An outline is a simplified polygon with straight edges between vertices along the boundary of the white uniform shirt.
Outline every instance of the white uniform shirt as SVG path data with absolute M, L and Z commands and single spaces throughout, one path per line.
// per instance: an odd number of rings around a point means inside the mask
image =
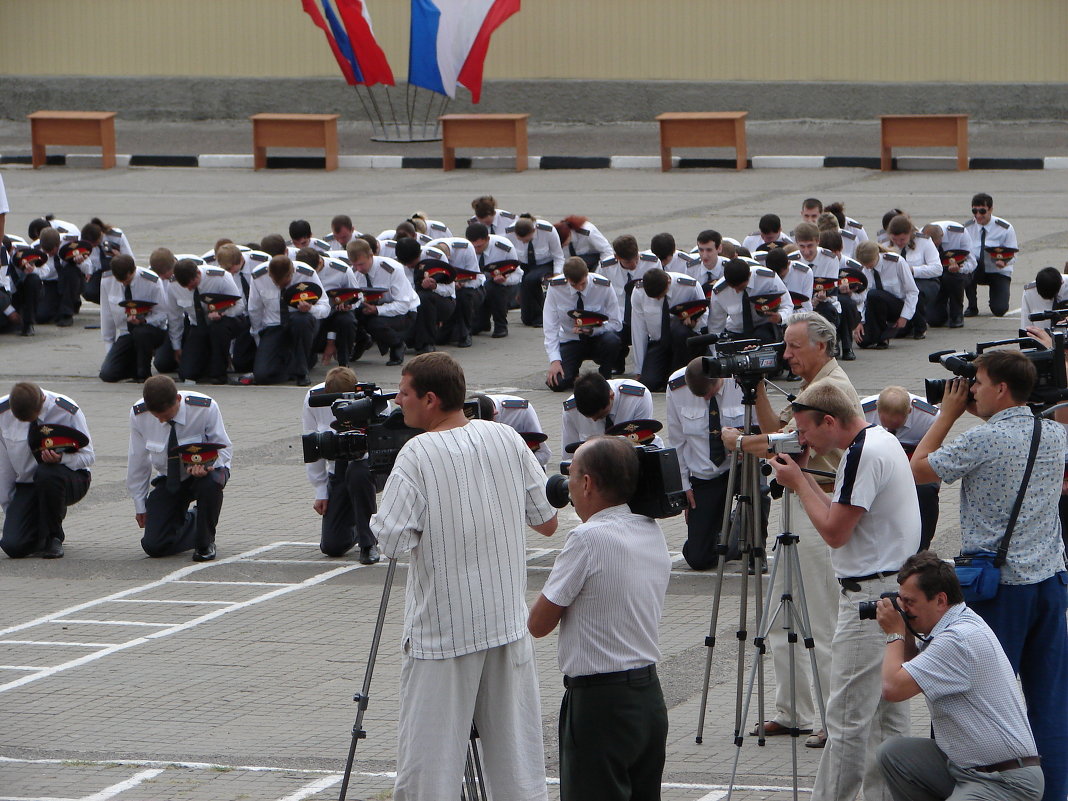
M 469 241 L 461 237 L 449 237 L 430 240 L 428 247 L 437 247 L 440 243 L 448 246 L 450 254 L 448 260 L 449 264 L 454 267 L 476 273 L 476 277 L 466 280 L 457 280 L 454 288 L 476 288 L 482 286 L 486 281 L 485 275 L 481 272 L 478 262 L 478 255 Z
M 608 417 L 595 421 L 582 415 L 577 409 L 575 400 L 573 395 L 564 401 L 562 419 L 562 444 L 566 450 L 566 445 L 583 442 L 591 437 L 603 434 L 613 425 L 639 419 L 654 419 L 652 396 L 645 386 L 636 381 L 628 379 L 612 379 L 608 381 L 612 395 Z
M 258 342 L 259 335 L 265 328 L 281 325 L 280 310 L 280 300 L 283 290 L 276 285 L 269 274 L 268 268 L 265 264 L 254 271 L 250 291 L 248 306 L 251 329 Z M 284 289 L 303 283 L 322 285 L 316 271 L 300 262 L 294 264 L 293 275 Z M 328 300 L 325 293 L 313 304 L 310 312 L 314 317 L 321 320 L 327 317 L 330 311 Z
M 742 246 L 755 254 L 765 243 L 761 233 L 758 231 L 746 236 L 742 242 Z M 788 244 L 793 242 L 791 236 L 784 231 L 780 231 L 773 241 L 782 242 Z
M 607 239 L 592 222 L 587 221 L 582 227 L 573 230 L 565 248 L 567 256 L 580 256 L 590 254 L 598 254 L 600 261 L 612 258 L 614 254 L 611 245 Z
M 943 270 L 937 246 L 928 236 L 916 232 L 912 245 L 906 245 L 905 252 L 905 259 L 912 269 L 914 279 L 939 279 L 942 275 Z
M 626 297 L 630 290 L 633 283 L 641 279 L 648 270 L 659 266 L 659 260 L 652 253 L 642 253 L 639 257 L 634 268 L 629 269 L 620 264 L 615 257 L 602 261 L 599 267 L 598 273 L 610 281 L 616 294 L 618 304 L 621 311 L 625 308 Z
M 119 305 L 126 297 L 126 287 L 108 273 L 102 275 L 101 288 L 100 323 L 102 340 L 109 347 L 120 337 L 129 334 L 126 309 Z M 166 330 L 167 326 L 168 297 L 157 274 L 149 270 L 137 267 L 129 287 L 131 300 L 151 302 L 156 304 L 145 316 L 145 323 Z
M 509 239 L 501 235 L 490 234 L 488 243 L 482 254 L 476 259 L 486 273 L 487 281 L 492 281 L 492 265 L 508 260 L 519 260 L 515 247 Z M 522 267 L 518 267 L 505 276 L 502 286 L 513 286 L 520 283 L 523 275 Z
M 840 229 L 839 232 L 842 237 L 843 247 L 842 254 L 849 259 L 854 257 L 857 246 L 868 239 L 865 232 L 863 240 L 855 231 L 847 229 Z
M 558 235 L 554 226 L 546 220 L 537 219 L 535 223 L 535 231 L 533 239 L 535 264 L 540 265 L 552 263 L 552 273 L 561 273 L 565 259 Z M 529 264 L 529 243 L 521 242 L 514 232 L 515 224 L 513 223 L 505 229 L 504 233 L 512 242 L 516 249 L 520 261 L 525 265 Z
M 659 341 L 661 334 L 663 315 L 663 305 L 666 301 L 668 309 L 677 304 L 692 300 L 705 300 L 704 293 L 696 280 L 684 274 L 676 273 L 668 273 L 670 281 L 666 296 L 658 299 L 649 297 L 640 285 L 635 285 L 631 292 L 631 341 L 636 373 L 641 373 L 649 341 Z M 698 318 L 693 330 L 698 333 L 707 322 L 707 308 Z M 669 311 L 669 321 L 672 316 Z
M 910 401 L 910 409 L 902 426 L 892 433 L 910 455 L 939 415 L 939 409 L 919 396 L 909 393 Z M 870 395 L 861 401 L 866 420 L 873 425 L 881 425 L 877 409 L 878 395 Z
M 301 412 L 302 433 L 306 434 L 333 431 L 331 424 L 336 421 L 330 406 L 320 407 L 311 407 L 310 402 L 311 397 L 325 392 L 325 382 L 321 382 L 309 390 L 305 396 Z M 328 487 L 329 475 L 334 473 L 335 462 L 323 459 L 306 464 L 306 474 L 315 491 L 315 500 L 327 500 L 329 496 Z M 365 460 L 369 457 L 365 454 L 359 461 Z
M 710 451 L 709 407 L 710 402 L 693 394 L 685 384 L 685 367 L 676 371 L 669 377 L 667 397 L 667 424 L 669 445 L 677 450 L 683 488 L 689 490 L 691 486 L 690 478 L 709 479 L 717 477 L 729 469 L 730 460 L 725 458 L 720 464 L 713 462 Z M 720 426 L 740 428 L 744 421 L 741 390 L 733 378 L 726 377 L 715 395 L 719 408 Z
M 718 255 L 714 264 L 710 270 L 700 259 L 699 253 L 697 248 L 691 251 L 691 255 L 697 256 L 698 260 L 685 271 L 690 277 L 695 278 L 702 287 L 706 285 L 712 286 L 723 276 L 723 267 L 727 260 Z
M 196 326 L 198 317 L 194 302 L 194 291 L 201 297 L 206 294 L 218 294 L 235 295 L 243 298 L 220 314 L 227 317 L 240 317 L 246 315 L 246 308 L 242 293 L 233 275 L 221 268 L 198 265 L 201 277 L 199 285 L 193 289 L 184 288 L 176 281 L 172 281 L 164 290 L 169 297 L 169 302 L 165 303 L 167 308 L 169 333 L 172 345 L 175 350 L 181 350 L 185 320 L 192 326 Z
M 561 343 L 578 340 L 580 336 L 573 331 L 575 322 L 567 313 L 576 308 L 578 293 L 561 274 L 551 279 L 548 286 L 543 307 L 543 332 L 545 349 L 549 363 L 561 360 L 560 349 Z M 601 326 L 592 328 L 591 336 L 601 336 L 608 332 L 619 332 L 622 327 L 622 314 L 612 287 L 606 278 L 591 272 L 587 278 L 586 289 L 581 292 L 584 310 L 599 312 L 609 317 Z
M 497 208 L 495 212 L 493 220 L 487 227 L 490 234 L 504 235 L 506 229 L 516 221 L 517 214 Z M 472 216 L 467 221 L 468 225 L 479 222 L 478 217 Z
M 799 305 L 794 301 L 792 293 L 788 309 L 794 311 L 804 311 L 809 312 L 813 310 L 812 303 L 814 274 L 812 269 L 808 263 L 801 259 L 795 259 L 791 258 L 788 271 L 783 279 L 788 291 L 802 296 L 806 299 Z
M 864 266 L 863 273 L 868 281 L 868 288 L 863 293 L 854 293 L 853 296 L 863 316 L 866 312 L 866 301 L 868 292 L 878 287 L 873 272 L 878 272 L 882 289 L 895 297 L 903 299 L 904 303 L 900 316 L 907 320 L 911 319 L 916 309 L 919 294 L 913 276 L 912 270 L 897 253 L 880 253 L 880 259 L 872 270 Z
M 495 422 L 509 426 L 521 434 L 532 433 L 544 433 L 537 414 L 535 410 L 527 399 L 511 395 L 496 394 L 487 396 L 493 401 L 495 412 Z M 553 456 L 547 440 L 538 444 L 537 450 L 532 450 L 539 463 L 544 467 Z
M 750 279 L 745 287 L 738 289 L 729 286 L 724 278 L 720 279 L 714 287 L 707 322 L 709 333 L 720 333 L 725 330 L 735 333 L 743 333 L 744 327 L 743 293 L 748 293 L 749 298 L 777 295 L 784 296 L 778 309 L 784 323 L 788 320 L 791 310 L 788 291 L 784 283 L 774 271 L 758 265 L 756 261 L 746 260 L 750 265 Z M 753 308 L 752 317 L 754 325 L 758 325 L 766 319 Z
M 980 254 L 980 246 L 983 242 L 983 231 L 986 230 L 985 245 L 986 249 L 997 246 L 1019 248 L 1016 232 L 1012 224 L 1002 218 L 991 215 L 991 221 L 984 226 L 979 225 L 973 218 L 964 224 L 972 242 L 972 252 L 978 263 L 981 255 L 985 255 L 985 268 L 987 273 L 1011 277 L 1015 261 L 1015 257 L 1007 261 L 1003 269 L 996 268 L 993 259 L 987 254 Z
M 953 250 L 968 251 L 968 256 L 960 267 L 960 274 L 968 274 L 974 272 L 977 265 L 973 249 L 973 244 L 970 236 L 963 225 L 954 221 L 947 220 L 931 223 L 940 227 L 943 232 L 941 248 L 944 253 Z
M 1031 321 L 1029 315 L 1033 313 L 1052 310 L 1056 306 L 1063 307 L 1068 298 L 1068 275 L 1061 274 L 1061 285 L 1054 299 L 1049 300 L 1040 296 L 1037 290 L 1037 281 L 1032 281 L 1025 285 L 1022 297 L 1020 313 L 1020 329 L 1031 326 L 1049 329 L 1051 324 L 1051 320 Z
M 0 176 L 0 214 L 7 214 L 10 210 L 2 176 Z
M 659 267 L 668 272 L 673 272 L 687 275 L 691 275 L 691 271 L 695 272 L 699 269 L 703 271 L 703 266 L 699 258 L 680 250 L 676 250 L 672 257 L 666 263 L 660 262 Z M 656 256 L 650 251 L 644 251 L 651 255 Z M 696 277 L 696 274 L 690 277 Z
M 150 483 L 154 475 L 167 475 L 168 465 L 167 445 L 171 429 L 170 423 L 162 423 L 149 413 L 143 399 L 130 409 L 130 435 L 126 484 L 137 514 L 145 513 L 145 503 L 150 490 Z M 229 468 L 232 458 L 232 444 L 225 430 L 220 408 L 212 398 L 197 392 L 179 391 L 180 403 L 174 427 L 179 445 L 203 442 L 223 443 L 213 467 L 218 469 Z M 189 474 L 184 462 L 181 466 L 181 475 L 184 480 Z
M 32 483 L 38 466 L 28 443 L 29 423 L 17 420 L 10 410 L 9 395 L 0 398 L 0 507 L 6 511 L 14 495 L 16 483 Z M 62 453 L 60 463 L 72 470 L 88 469 L 95 463 L 95 454 L 89 429 L 84 414 L 70 397 L 43 389 L 44 401 L 38 420 L 44 425 L 57 424 L 73 428 L 89 437 L 88 444 L 74 453 Z
M 378 307 L 378 315 L 387 317 L 403 315 L 418 308 L 420 301 L 403 265 L 393 259 L 384 257 L 374 257 L 371 268 L 366 275 L 356 270 L 354 275 L 357 286 L 371 286 L 389 289 L 388 293 L 382 298 L 382 302 Z

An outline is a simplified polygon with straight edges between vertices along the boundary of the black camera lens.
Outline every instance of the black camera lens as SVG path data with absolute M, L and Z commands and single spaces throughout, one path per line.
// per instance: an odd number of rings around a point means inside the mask
M 858 603 L 858 618 L 861 620 L 875 620 L 876 616 L 878 601 L 862 601 Z M 879 599 L 885 599 L 890 600 L 894 607 L 900 614 L 904 614 L 898 605 L 897 600 L 899 593 L 895 591 L 889 591 L 881 594 Z
M 568 476 L 558 474 L 550 476 L 547 480 L 545 489 L 546 497 L 551 506 L 558 509 L 567 506 L 570 502 L 568 483 Z

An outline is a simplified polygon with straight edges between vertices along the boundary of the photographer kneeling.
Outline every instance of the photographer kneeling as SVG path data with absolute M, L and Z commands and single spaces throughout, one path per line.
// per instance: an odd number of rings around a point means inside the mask
M 809 520 L 831 549 L 831 563 L 841 588 L 836 629 L 831 645 L 831 685 L 826 713 L 828 741 L 816 775 L 812 801 L 854 801 L 863 784 L 864 798 L 870 801 L 886 798 L 885 784 L 874 760 L 874 749 L 887 737 L 906 734 L 909 729 L 909 706 L 880 700 L 880 670 L 884 640 L 878 628 L 858 616 L 859 602 L 875 600 L 895 586 L 893 577 L 920 542 L 920 516 L 908 460 L 895 437 L 881 427 L 868 425 L 851 400 L 835 386 L 822 385 L 807 388 L 792 405 L 800 442 L 821 454 L 835 448 L 847 451 L 837 470 L 833 494 L 829 496 L 803 468 L 808 464 L 807 452 L 796 459 L 781 453 L 772 460 L 778 482 L 796 493 Z
M 951 797 L 1032 801 L 1042 796 L 1043 777 L 1023 701 L 1012 667 L 992 629 L 967 606 L 953 567 L 928 550 L 910 557 L 900 569 L 897 607 L 888 599 L 880 599 L 875 617 L 887 637 L 882 669 L 882 695 L 886 701 L 903 701 L 923 692 L 930 708 L 933 738 L 896 737 L 884 742 L 878 752 L 879 764 L 895 801 L 926 801 Z M 927 634 L 919 648 L 913 635 L 917 631 Z

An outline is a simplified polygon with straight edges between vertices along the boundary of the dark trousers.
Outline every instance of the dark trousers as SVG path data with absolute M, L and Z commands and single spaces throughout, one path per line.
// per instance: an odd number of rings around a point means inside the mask
M 313 353 L 322 353 L 326 346 L 329 333 L 335 333 L 336 358 L 339 366 L 347 366 L 351 357 L 356 339 L 357 324 L 354 312 L 350 311 L 335 311 L 323 321 L 316 336 L 313 348 Z
M 654 669 L 650 675 L 618 683 L 571 687 L 564 692 L 559 719 L 560 801 L 659 801 L 666 750 L 668 720 L 662 690 Z
M 451 320 L 451 330 L 448 336 L 450 340 L 461 341 L 472 335 L 475 331 L 477 320 L 485 301 L 487 291 L 482 287 L 476 287 L 462 288 L 458 287 L 455 310 Z
M 169 335 L 154 352 L 153 363 L 157 373 L 173 373 L 178 371 L 178 362 Z
M 306 377 L 309 370 L 309 360 L 319 321 L 308 312 L 290 312 L 287 326 L 271 326 L 262 330 L 253 366 L 254 379 L 256 384 L 276 384 L 290 379 Z
M 12 297 L 12 301 L 22 320 L 22 330 L 26 331 L 34 326 L 37 320 L 37 311 L 43 290 L 43 283 L 36 273 L 24 274 L 18 272 L 12 274 L 15 282 L 14 292 Z
M 360 322 L 365 331 L 370 335 L 383 354 L 388 350 L 401 346 L 411 333 L 418 313 L 413 311 L 403 315 L 387 316 L 375 314 L 361 316 Z
M 129 326 L 129 333 L 118 337 L 111 347 L 100 369 L 99 378 L 105 382 L 112 383 L 129 378 L 135 378 L 143 381 L 151 375 L 153 353 L 167 338 L 166 331 L 146 323 Z
M 687 525 L 687 538 L 682 550 L 685 561 L 694 570 L 707 570 L 718 566 L 719 556 L 717 549 L 720 544 L 723 519 L 727 498 L 728 472 L 711 479 L 690 478 L 691 487 L 694 497 L 695 507 L 688 510 Z
M 919 293 L 916 310 L 911 321 L 911 333 L 915 334 L 927 332 L 929 311 L 935 305 L 941 289 L 941 280 L 934 278 L 914 279 Z
M 963 317 L 965 284 L 969 276 L 956 272 L 944 272 L 940 284 L 940 292 L 928 309 L 928 322 L 930 326 L 941 327 L 948 323 L 960 322 Z
M 570 391 L 578 374 L 583 361 L 592 359 L 598 366 L 598 371 L 604 378 L 609 379 L 620 348 L 620 339 L 615 332 L 606 331 L 605 333 L 595 336 L 581 336 L 578 340 L 562 342 L 560 346 L 561 364 L 564 374 L 556 385 L 548 385 L 550 389 L 557 392 Z
M 989 286 L 989 306 L 991 313 L 997 316 L 1002 316 L 1008 311 L 1010 291 L 1010 278 L 995 274 L 972 272 L 965 286 L 969 310 L 978 311 L 977 287 L 980 282 Z
M 520 286 L 520 317 L 523 324 L 529 326 L 541 326 L 543 321 L 544 288 L 543 283 L 552 273 L 553 266 L 551 262 L 530 267 L 524 266 L 524 272 Z
M 204 548 L 215 542 L 216 530 L 223 502 L 223 492 L 229 476 L 228 468 L 213 469 L 205 477 L 187 477 L 176 492 L 168 491 L 166 476 L 157 476 L 152 483 L 153 488 L 146 499 L 146 521 L 141 546 L 149 557 L 162 557 L 184 552 L 194 548 Z M 195 510 L 188 510 L 193 501 L 197 504 Z
M 472 333 L 479 333 L 489 329 L 491 321 L 495 332 L 506 332 L 508 328 L 507 314 L 509 307 L 509 301 L 514 287 L 496 283 L 489 279 L 483 288 L 485 292 L 485 298 L 476 317 L 476 324 Z
M 196 380 L 205 376 L 215 379 L 225 379 L 228 371 L 230 347 L 232 341 L 243 332 L 247 330 L 247 318 L 224 317 L 214 321 L 208 321 L 206 325 L 188 325 L 185 330 L 180 363 L 178 367 L 179 377 L 184 380 Z
M 91 476 L 88 470 L 73 470 L 63 465 L 42 463 L 37 466 L 33 483 L 16 483 L 11 502 L 6 510 L 0 547 L 10 558 L 22 558 L 45 548 L 52 537 L 62 542 L 66 540 L 63 525 L 68 506 L 77 503 L 85 496 L 90 486 Z
M 242 317 L 242 330 L 233 341 L 232 350 L 232 365 L 235 372 L 242 373 L 252 372 L 254 368 L 257 349 L 257 344 L 251 332 L 248 317 Z
M 940 482 L 918 484 L 916 487 L 921 519 L 921 541 L 919 551 L 927 550 L 932 542 L 939 516 L 939 498 Z
M 637 379 L 653 392 L 660 392 L 665 389 L 668 378 L 673 371 L 687 364 L 689 353 L 686 342 L 694 334 L 693 330 L 677 320 L 673 319 L 669 321 L 669 336 L 655 341 L 648 341 L 642 367 L 642 373 Z
M 104 270 L 96 270 L 86 280 L 81 293 L 83 299 L 90 302 L 99 304 L 101 295 L 101 283 Z
M 412 344 L 418 350 L 444 342 L 444 335 L 442 327 L 451 317 L 455 309 L 456 302 L 454 298 L 442 296 L 431 290 L 419 289 L 418 293 L 420 304 L 417 310 L 416 322 L 412 334 Z
M 866 309 L 864 319 L 864 343 L 871 345 L 887 341 L 895 336 L 900 329 L 892 328 L 899 318 L 905 301 L 884 290 L 876 289 L 869 289 L 866 301 Z
M 342 556 L 355 545 L 366 548 L 378 543 L 370 529 L 369 519 L 377 510 L 375 484 L 366 460 L 335 463 L 335 472 L 328 477 L 328 506 L 322 520 L 320 550 L 327 556 Z
M 43 281 L 43 289 L 38 303 L 37 320 L 43 323 L 51 322 L 61 318 L 74 316 L 81 307 L 81 290 L 84 283 L 84 276 L 78 266 L 71 263 L 61 263 L 58 268 L 56 280 Z

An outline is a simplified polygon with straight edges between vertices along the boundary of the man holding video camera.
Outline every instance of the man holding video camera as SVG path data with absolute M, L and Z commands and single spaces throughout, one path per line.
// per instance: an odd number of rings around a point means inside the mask
M 1022 485 L 1036 419 L 1026 404 L 1035 387 L 1037 372 L 1034 363 L 1021 352 L 993 350 L 982 354 L 973 361 L 976 371 L 973 385 L 958 377 L 947 384 L 940 415 L 919 444 L 913 457 L 912 470 L 917 482 L 962 480 L 960 509 L 963 553 L 996 551 L 1007 530 L 1009 517 L 1019 494 L 1022 499 L 995 597 L 971 605 L 997 635 L 1015 672 L 1019 675 L 1043 769 L 1046 801 L 1063 801 L 1068 793 L 1068 635 L 1065 619 L 1068 602 L 1068 583 L 1058 511 L 1064 466 L 1065 432 L 1060 423 L 1042 420 L 1037 451 L 1026 487 Z M 950 429 L 966 410 L 986 421 L 943 446 Z
M 627 506 L 639 482 L 639 460 L 631 443 L 620 437 L 597 436 L 586 441 L 576 452 L 568 477 L 569 495 L 582 524 L 571 532 L 529 616 L 528 629 L 534 637 L 545 637 L 560 624 L 558 657 L 566 688 L 561 706 L 559 726 L 560 792 L 561 801 L 623 801 L 659 798 L 668 727 L 667 712 L 655 665 L 660 658 L 659 625 L 672 565 L 662 530 L 654 519 L 633 513 Z
M 887 636 L 882 668 L 883 698 L 890 701 L 903 701 L 923 692 L 931 714 L 933 737 L 892 737 L 880 746 L 877 757 L 894 801 L 925 801 L 950 798 L 1001 799 L 1008 801 L 1035 801 L 1042 796 L 1043 778 L 1024 703 L 1011 666 L 997 638 L 983 619 L 965 605 L 963 593 L 952 565 L 928 550 L 909 557 L 898 574 L 898 598 L 878 600 L 876 619 Z
M 874 758 L 874 749 L 888 737 L 909 733 L 909 706 L 880 699 L 880 670 L 885 639 L 877 627 L 857 614 L 860 602 L 878 600 L 882 593 L 895 587 L 894 577 L 907 558 L 917 550 L 920 536 L 920 515 L 908 460 L 895 437 L 883 428 L 869 425 L 851 398 L 830 384 L 806 388 L 792 405 L 800 442 L 820 454 L 836 448 L 845 450 L 830 496 L 802 468 L 808 464 L 807 453 L 796 458 L 781 453 L 772 460 L 778 482 L 796 493 L 808 518 L 831 549 L 831 563 L 841 589 L 836 627 L 832 644 L 830 695 L 826 711 L 828 742 L 816 775 L 812 801 L 853 801 L 862 787 L 865 801 L 880 801 L 890 796 Z
M 461 366 L 445 352 L 418 355 L 404 366 L 396 399 L 407 425 L 425 431 L 403 444 L 384 490 L 380 510 L 370 521 L 382 552 L 391 559 L 410 551 L 400 680 L 396 801 L 433 801 L 454 797 L 460 785 L 473 720 L 480 736 L 487 782 L 497 800 L 528 801 L 547 798 L 539 691 L 532 644 L 527 628 L 525 525 L 548 537 L 556 531 L 557 515 L 545 498 L 544 472 L 526 443 L 512 428 L 489 421 L 468 419 L 463 410 L 467 387 Z

